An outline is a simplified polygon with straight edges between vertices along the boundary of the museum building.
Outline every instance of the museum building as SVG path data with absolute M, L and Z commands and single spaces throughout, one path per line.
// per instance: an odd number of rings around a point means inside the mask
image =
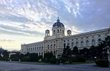
M 104 40 L 106 36 L 107 37 L 109 34 L 110 36 L 110 29 L 108 28 L 98 30 L 94 31 L 90 31 L 90 32 L 83 33 L 72 35 L 72 34 L 71 30 L 67 30 L 67 35 L 65 35 L 65 27 L 63 23 L 62 24 L 58 18 L 57 21 L 53 24 L 52 31 L 52 35 L 50 35 L 50 30 L 45 30 L 45 36 L 43 41 L 33 43 L 27 44 L 22 44 L 21 47 L 21 53 L 25 54 L 28 53 L 38 53 L 38 55 L 44 55 L 44 53 L 49 52 L 51 52 L 57 56 L 62 54 L 63 52 L 63 48 L 67 46 L 69 46 L 72 50 L 75 46 L 78 47 L 78 49 L 89 48 L 92 46 L 97 46 L 101 40 Z

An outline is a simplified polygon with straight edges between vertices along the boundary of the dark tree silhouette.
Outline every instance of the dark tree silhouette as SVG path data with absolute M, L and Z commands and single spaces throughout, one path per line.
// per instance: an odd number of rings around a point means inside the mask
M 69 61 L 69 60 L 72 56 L 72 52 L 69 46 L 67 46 L 67 47 L 63 49 L 63 53 L 61 58 L 62 62 L 64 62 Z
M 89 58 L 93 60 L 94 60 L 95 57 L 97 57 L 97 48 L 95 46 L 91 46 L 89 49 Z
M 88 48 L 84 48 L 80 50 L 80 55 L 84 57 L 86 59 L 88 59 L 89 53 L 89 49 Z
M 95 62 L 96 62 L 96 65 L 105 67 L 109 67 L 110 63 L 108 60 L 108 55 L 107 51 L 109 50 L 110 52 L 110 36 L 107 36 L 103 42 L 102 40 L 96 48 L 97 48 L 97 58 Z
M 44 54 L 44 56 L 43 61 L 47 63 L 50 63 L 55 64 L 56 63 L 56 59 L 55 55 L 51 52 L 48 52 Z
M 75 46 L 72 51 L 73 56 L 74 55 L 78 55 L 79 53 L 78 47 Z

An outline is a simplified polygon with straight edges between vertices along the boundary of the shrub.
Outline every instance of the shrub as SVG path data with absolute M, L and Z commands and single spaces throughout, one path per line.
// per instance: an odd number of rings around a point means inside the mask
M 109 61 L 106 59 L 99 59 L 95 61 L 96 65 L 102 67 L 108 67 L 109 65 Z
M 72 61 L 75 62 L 86 62 L 86 59 L 82 56 L 80 55 L 78 55 L 74 57 Z
M 56 64 L 58 61 L 55 56 L 52 52 L 47 52 L 49 53 L 45 53 L 43 58 L 42 61 L 46 63 Z

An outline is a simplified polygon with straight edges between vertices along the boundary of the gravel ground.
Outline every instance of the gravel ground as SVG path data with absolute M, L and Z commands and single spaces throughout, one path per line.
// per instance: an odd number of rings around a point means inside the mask
M 26 64 L 21 63 L 17 63 L 13 62 L 15 63 L 11 62 L 12 63 L 8 62 L 0 62 L 0 71 L 110 71 L 110 68 L 103 68 L 95 66 L 95 64 L 94 63 L 90 64 L 81 64 L 67 65 L 49 65 L 43 64 L 45 65 L 37 64 L 32 64 L 24 63 Z

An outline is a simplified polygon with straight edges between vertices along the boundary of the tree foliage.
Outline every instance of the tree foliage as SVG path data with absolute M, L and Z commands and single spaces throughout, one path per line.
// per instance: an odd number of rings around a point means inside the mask
M 43 62 L 55 64 L 56 63 L 56 59 L 55 55 L 51 52 L 48 52 L 44 54 Z

